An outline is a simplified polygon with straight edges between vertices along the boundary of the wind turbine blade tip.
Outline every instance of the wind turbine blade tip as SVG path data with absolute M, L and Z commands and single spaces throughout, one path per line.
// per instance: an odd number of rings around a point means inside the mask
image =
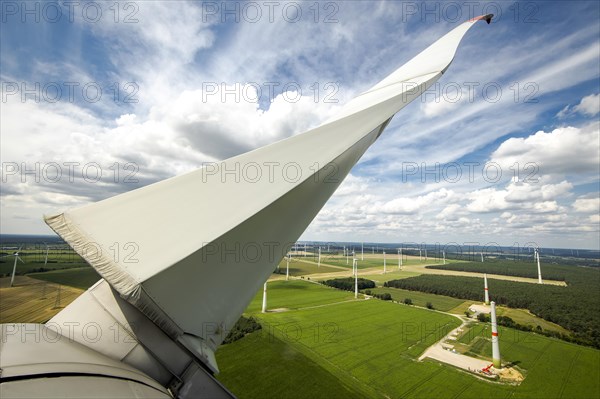
M 488 23 L 486 24 L 490 24 L 494 15 L 492 14 L 485 14 L 487 15 L 482 15 L 471 19 L 470 22 L 475 22 L 479 20 L 484 20 Z

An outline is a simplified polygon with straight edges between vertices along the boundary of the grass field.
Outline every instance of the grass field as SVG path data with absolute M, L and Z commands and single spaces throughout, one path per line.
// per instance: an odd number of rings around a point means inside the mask
M 325 287 L 319 284 L 300 280 L 292 280 L 288 281 L 277 281 L 269 282 L 267 290 L 268 305 L 268 309 L 297 309 L 322 305 L 350 300 L 354 300 L 354 293 L 339 290 L 329 287 Z M 262 288 L 247 308 L 246 312 L 251 314 L 260 312 L 262 308 Z
M 33 272 L 51 270 L 84 267 L 89 265 L 78 255 L 75 252 L 67 250 L 50 250 L 48 254 L 48 261 L 45 265 L 45 251 L 35 250 L 22 250 L 19 257 L 25 262 L 17 262 L 16 275 L 21 275 Z M 8 276 L 12 274 L 14 263 L 14 258 L 10 256 L 0 258 L 0 276 Z M 4 255 L 12 254 L 15 251 L 4 251 Z
M 514 398 L 597 398 L 600 393 L 600 373 L 599 369 L 600 351 L 529 333 L 511 329 L 500 326 L 499 331 L 500 350 L 503 363 L 513 364 L 525 372 L 526 378 L 522 385 L 515 391 Z M 491 344 L 489 325 L 476 323 L 460 337 L 459 342 L 472 345 L 472 353 L 478 354 L 490 360 Z
M 514 320 L 517 323 L 524 325 L 528 325 L 534 327 L 534 328 L 539 325 L 541 327 L 545 330 L 552 331 L 556 331 L 568 335 L 571 333 L 564 328 L 556 324 L 543 319 L 534 315 L 527 310 L 523 309 L 514 309 L 503 307 L 497 307 L 497 314 L 500 316 L 507 316 Z
M 518 386 L 491 383 L 432 360 L 420 362 L 416 360 L 423 351 L 461 323 L 455 317 L 419 308 L 372 299 L 354 300 L 354 293 L 341 291 L 304 280 L 280 281 L 268 283 L 268 310 L 278 310 L 261 314 L 262 290 L 258 292 L 245 312 L 258 318 L 264 329 L 218 349 L 217 357 L 222 373 L 217 377 L 240 398 L 458 398 L 598 398 L 600 394 L 600 351 L 533 334 L 500 327 L 501 352 L 504 363 L 513 363 L 527 378 Z M 68 286 L 86 288 L 99 278 L 90 267 L 31 274 L 34 278 L 45 279 L 47 283 L 20 276 L 15 288 L 0 288 L 0 322 L 45 322 L 83 291 Z M 443 296 L 410 291 L 376 288 L 402 298 L 410 297 L 417 306 L 430 302 L 439 310 L 461 311 L 467 302 Z M 488 359 L 491 352 L 488 326 L 474 322 L 459 341 L 468 346 L 470 351 Z M 499 308 L 499 313 L 506 311 L 514 320 L 528 319 L 527 311 Z M 298 262 L 300 273 L 309 274 L 313 265 L 306 262 Z M 385 279 L 397 279 L 402 273 L 373 276 Z M 61 305 L 55 308 L 58 287 L 61 283 Z
M 101 278 L 94 269 L 88 266 L 88 267 L 66 269 L 56 270 L 48 272 L 38 273 L 32 273 L 28 276 L 37 279 L 62 284 L 81 289 L 86 289 L 96 283 Z
M 414 305 L 424 307 L 429 302 L 433 305 L 434 309 L 444 311 L 449 311 L 466 301 L 450 297 L 439 295 L 417 292 L 419 291 L 411 291 L 393 288 L 376 288 L 371 290 L 372 293 L 382 294 L 383 293 L 390 293 L 393 300 L 401 302 L 406 298 L 410 298 Z M 468 302 L 472 304 L 472 301 Z
M 311 262 L 313 261 L 305 261 L 300 258 L 292 258 L 290 262 L 289 273 L 290 271 L 290 276 L 302 276 L 310 274 L 325 273 L 339 272 L 341 270 L 337 268 L 328 267 L 325 265 L 320 266 Z M 279 274 L 286 275 L 286 270 L 287 265 L 285 258 L 279 263 Z
M 528 378 L 519 386 L 497 384 L 484 381 L 448 366 L 429 360 L 420 363 L 415 360 L 425 348 L 437 341 L 450 329 L 460 324 L 457 318 L 439 313 L 372 299 L 335 303 L 336 297 L 342 301 L 348 300 L 346 293 L 303 281 L 294 281 L 295 288 L 289 291 L 283 287 L 291 282 L 280 281 L 269 283 L 269 306 L 299 310 L 258 314 L 262 296 L 259 292 L 247 310 L 263 323 L 263 330 L 219 349 L 216 354 L 222 371 L 218 378 L 239 397 L 286 398 L 306 397 L 319 398 L 363 397 L 368 398 L 510 398 L 592 398 L 600 396 L 599 351 L 528 333 L 501 328 L 501 351 L 503 358 L 522 369 Z M 486 334 L 479 330 L 481 353 L 491 352 L 487 347 Z M 323 307 L 307 307 L 296 302 L 307 304 L 322 302 Z
M 379 254 L 379 257 L 367 257 L 363 260 L 360 259 L 360 255 L 358 255 L 358 268 L 363 269 L 377 267 L 381 267 L 383 270 L 383 256 Z M 332 256 L 328 257 L 322 257 L 322 263 L 330 265 L 348 268 L 352 268 L 352 256 L 349 257 L 347 265 L 346 261 L 346 257 L 340 256 Z M 386 258 L 386 267 L 390 270 L 397 270 L 398 266 L 398 260 L 397 255 L 393 254 Z M 407 260 L 403 260 L 403 265 L 413 265 L 426 264 L 425 260 L 422 262 L 417 259 L 411 259 Z M 436 261 L 429 258 L 428 263 L 433 263 Z

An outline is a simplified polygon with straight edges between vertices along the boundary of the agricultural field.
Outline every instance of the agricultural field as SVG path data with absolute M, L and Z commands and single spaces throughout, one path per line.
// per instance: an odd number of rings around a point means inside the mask
M 410 298 L 415 306 L 426 307 L 426 303 L 431 303 L 434 309 L 447 312 L 454 308 L 455 308 L 464 303 L 466 301 L 446 296 L 424 293 L 393 288 L 376 288 L 371 290 L 372 293 L 377 294 L 390 293 L 394 301 L 402 302 L 406 298 Z M 472 303 L 472 300 L 467 302 Z
M 571 334 L 568 330 L 556 324 L 543 319 L 536 316 L 526 309 L 514 309 L 499 306 L 497 309 L 497 315 L 509 317 L 518 324 L 530 326 L 534 328 L 539 325 L 543 330 L 550 331 L 555 331 L 567 335 Z
M 39 272 L 59 269 L 76 268 L 88 266 L 86 262 L 81 257 L 71 250 L 61 249 L 53 250 L 49 250 L 47 263 L 45 263 L 45 250 L 33 249 L 23 249 L 20 253 L 20 257 L 24 262 L 17 262 L 16 275 L 22 275 L 34 272 Z M 4 250 L 1 255 L 3 256 L 0 260 L 0 277 L 5 276 L 11 276 L 14 264 L 14 257 L 10 255 L 15 251 L 8 251 Z
M 319 284 L 301 280 L 292 280 L 284 281 L 269 281 L 267 290 L 268 304 L 268 309 L 298 309 L 323 305 L 351 300 L 354 300 L 354 293 L 347 292 L 328 287 L 325 287 Z M 246 311 L 249 314 L 260 313 L 262 306 L 262 286 L 253 301 L 251 302 Z
M 317 263 L 313 263 L 311 258 L 307 258 L 308 260 L 303 260 L 303 258 L 291 258 L 289 266 L 289 272 L 290 276 L 303 276 L 311 274 L 326 273 L 332 273 L 342 271 L 338 268 L 329 267 L 323 264 L 319 266 Z M 286 275 L 286 270 L 287 264 L 285 258 L 279 263 L 279 271 L 276 273 Z
M 514 364 L 527 376 L 519 386 L 488 382 L 449 366 L 430 360 L 420 362 L 416 360 L 424 350 L 460 324 L 458 318 L 433 311 L 372 299 L 346 302 L 346 293 L 339 291 L 341 303 L 336 303 L 328 288 L 302 281 L 293 281 L 311 288 L 290 290 L 278 289 L 292 282 L 277 281 L 269 284 L 269 306 L 296 310 L 259 313 L 262 292 L 258 293 L 246 313 L 261 321 L 263 329 L 222 347 L 216 352 L 221 372 L 218 377 L 237 397 L 292 398 L 300 397 L 329 398 L 355 397 L 374 398 L 482 398 L 591 398 L 600 396 L 599 373 L 600 351 L 521 331 L 501 328 L 501 352 L 505 360 Z M 300 292 L 315 299 L 304 298 L 304 303 L 315 303 L 325 296 L 332 302 L 308 308 L 294 304 Z M 487 351 L 485 339 L 482 334 L 481 352 Z M 256 364 L 271 364 L 270 368 L 252 366 Z
M 33 278 L 65 285 L 85 290 L 101 279 L 100 275 L 91 267 L 87 266 L 87 267 L 63 269 L 40 273 L 30 273 L 28 276 Z
M 512 364 L 527 377 L 513 396 L 519 398 L 535 397 L 554 398 L 552 397 L 575 398 L 599 397 L 600 391 L 600 372 L 598 367 L 600 360 L 600 351 L 545 337 L 500 326 L 499 331 L 500 350 L 503 364 Z M 490 328 L 488 324 L 473 323 L 457 341 L 464 344 L 471 345 L 470 355 L 477 356 L 491 361 L 491 350 Z M 547 378 L 550 374 L 554 378 Z
M 41 323 L 45 322 L 51 318 L 81 294 L 83 290 L 59 284 L 49 283 L 27 277 L 19 276 L 15 281 L 15 286 L 8 288 L 10 278 L 0 278 L 0 323 L 26 322 L 33 323 Z
M 351 255 L 349 258 L 347 264 L 346 257 L 340 256 L 322 256 L 321 260 L 322 264 L 337 266 L 351 269 L 353 261 Z M 383 257 L 380 253 L 378 257 L 366 256 L 364 260 L 360 260 L 360 255 L 357 256 L 358 260 L 358 269 L 364 269 L 378 267 L 383 268 Z M 386 257 L 386 265 L 389 270 L 397 270 L 398 266 L 398 259 L 397 254 L 392 254 Z M 422 262 L 417 259 L 410 258 L 407 260 L 403 260 L 403 265 L 411 266 L 410 265 L 428 264 L 424 259 Z M 427 262 L 431 263 L 436 262 L 436 260 L 431 259 Z

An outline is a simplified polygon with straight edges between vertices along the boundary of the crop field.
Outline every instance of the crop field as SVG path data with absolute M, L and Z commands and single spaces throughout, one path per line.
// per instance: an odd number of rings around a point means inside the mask
M 503 328 L 500 339 L 503 358 L 522 369 L 527 379 L 518 386 L 487 382 L 452 367 L 429 360 L 419 362 L 415 360 L 429 346 L 461 323 L 455 317 L 418 308 L 373 299 L 334 303 L 333 289 L 301 281 L 292 282 L 311 288 L 278 289 L 291 282 L 279 281 L 270 283 L 269 305 L 295 310 L 259 314 L 262 293 L 258 293 L 247 311 L 261 322 L 264 328 L 218 350 L 217 357 L 222 373 L 217 377 L 238 397 L 291 398 L 301 397 L 328 398 L 362 397 L 369 398 L 482 398 L 591 398 L 600 396 L 599 373 L 600 351 L 529 333 Z M 330 302 L 309 308 L 295 304 L 300 298 L 299 293 L 315 299 L 303 298 L 303 303 L 315 303 L 327 298 Z M 487 350 L 482 326 L 482 354 Z M 342 302 L 348 297 L 343 291 L 337 291 Z
M 40 273 L 35 273 L 29 274 L 30 277 L 41 280 L 62 284 L 81 289 L 86 289 L 96 283 L 101 278 L 92 267 L 87 266 L 87 267 L 63 269 Z
M 319 284 L 300 280 L 272 281 L 268 283 L 267 293 L 268 303 L 268 309 L 296 309 L 317 306 L 351 300 L 354 300 L 354 294 L 329 287 L 325 287 Z M 248 314 L 260 313 L 262 306 L 262 297 L 263 293 L 261 288 L 246 310 Z
M 312 262 L 312 259 L 306 258 L 310 261 L 303 260 L 303 258 L 292 258 L 290 262 L 289 270 L 290 276 L 302 276 L 310 274 L 340 272 L 338 271 L 342 271 L 338 268 L 329 267 L 323 264 L 319 265 Z M 287 264 L 285 258 L 279 264 L 279 274 L 286 275 L 286 270 Z
M 407 271 L 402 270 L 398 272 L 397 268 L 384 274 L 383 273 L 375 274 L 358 274 L 363 278 L 371 280 L 375 282 L 377 286 L 383 286 L 384 283 L 391 280 L 406 278 L 413 277 L 421 274 L 417 272 Z
M 9 278 L 2 278 L 0 292 L 0 323 L 26 322 L 33 323 L 40 323 L 45 322 L 52 317 L 80 295 L 83 291 L 79 289 L 66 286 L 57 284 L 44 282 L 26 277 L 19 277 L 16 281 L 17 284 L 13 287 L 8 288 L 8 282 Z M 60 294 L 60 301 L 56 300 Z
M 376 288 L 371 290 L 372 293 L 382 294 L 383 293 L 390 293 L 394 301 L 402 302 L 406 298 L 410 298 L 415 306 L 426 307 L 426 303 L 431 303 L 434 309 L 442 311 L 449 311 L 466 301 L 450 297 L 439 295 L 424 293 L 419 292 L 393 288 Z M 472 300 L 467 302 L 472 303 Z
M 364 269 L 376 267 L 383 269 L 383 255 L 377 255 L 380 257 L 367 257 L 363 260 L 360 259 L 360 255 L 358 255 L 358 269 Z M 351 255 L 346 263 L 346 257 L 340 256 L 330 257 L 322 257 L 322 263 L 335 266 L 339 266 L 352 269 L 352 259 Z M 386 265 L 389 270 L 397 270 L 398 266 L 398 258 L 396 254 L 391 254 L 386 259 Z M 431 259 L 427 261 L 420 261 L 417 259 L 410 258 L 407 260 L 403 260 L 403 265 L 409 266 L 423 264 L 430 264 L 435 262 L 438 260 Z

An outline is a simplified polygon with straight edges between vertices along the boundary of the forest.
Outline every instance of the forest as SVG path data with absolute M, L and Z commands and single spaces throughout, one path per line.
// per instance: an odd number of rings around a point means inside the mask
M 354 291 L 355 280 L 352 276 L 347 278 L 339 278 L 323 281 L 323 284 L 332 287 L 343 290 Z M 358 289 L 360 290 L 372 288 L 376 286 L 374 281 L 362 278 L 358 278 Z

